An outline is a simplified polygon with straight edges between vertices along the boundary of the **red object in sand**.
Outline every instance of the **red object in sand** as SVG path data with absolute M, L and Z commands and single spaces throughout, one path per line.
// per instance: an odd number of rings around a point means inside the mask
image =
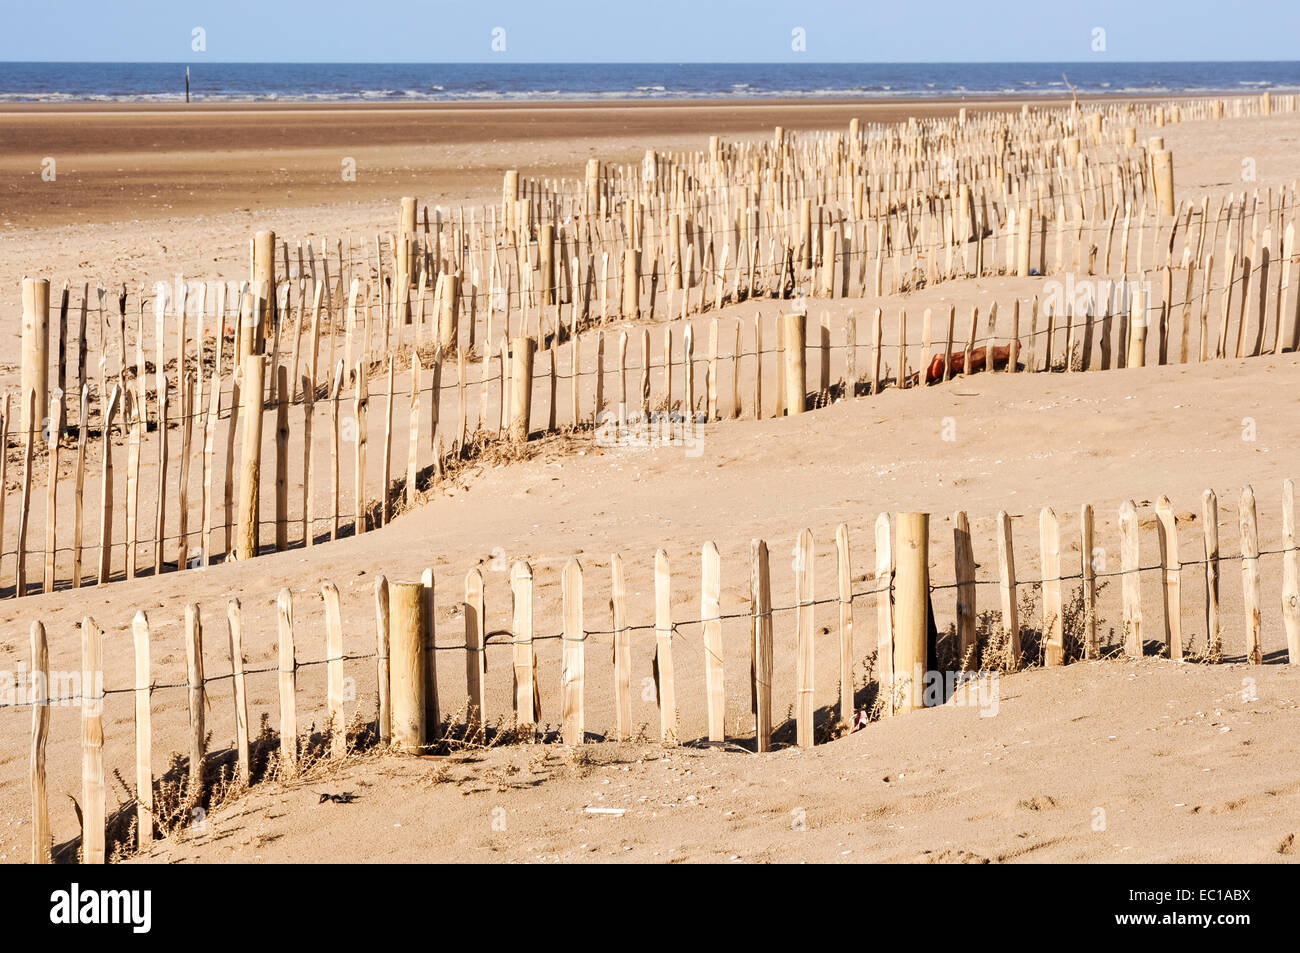
M 942 381 L 944 376 L 945 360 L 943 354 L 935 354 L 926 372 L 926 384 L 932 384 Z M 971 367 L 969 374 L 987 370 L 988 350 L 985 346 L 971 350 Z M 1005 369 L 1010 358 L 1010 346 L 996 346 L 992 349 L 993 357 L 993 370 Z M 948 355 L 948 364 L 951 377 L 965 372 L 965 352 L 954 352 Z

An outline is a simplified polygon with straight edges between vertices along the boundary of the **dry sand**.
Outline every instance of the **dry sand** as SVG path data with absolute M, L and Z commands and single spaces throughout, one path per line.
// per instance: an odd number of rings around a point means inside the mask
M 773 546 L 774 600 L 788 605 L 793 584 L 782 557 L 803 525 L 815 532 L 819 594 L 832 591 L 834 526 L 850 524 L 856 579 L 874 567 L 871 527 L 879 511 L 920 508 L 934 513 L 934 581 L 951 581 L 950 513 L 970 511 L 981 580 L 994 578 L 993 517 L 999 508 L 1014 514 L 1025 575 L 1036 574 L 1037 508 L 1050 503 L 1062 514 L 1067 566 L 1077 561 L 1076 511 L 1086 501 L 1097 507 L 1098 538 L 1118 564 L 1115 517 L 1120 501 L 1172 497 L 1176 512 L 1191 518 L 1206 487 L 1219 491 L 1225 553 L 1235 553 L 1236 495 L 1248 481 L 1260 497 L 1261 546 L 1278 548 L 1281 480 L 1298 469 L 1294 355 L 1083 375 L 987 376 L 835 406 L 791 420 L 727 421 L 707 428 L 703 453 L 544 445 L 531 461 L 481 471 L 376 534 L 236 565 L 0 604 L 0 668 L 25 660 L 29 621 L 47 622 L 54 668 L 76 666 L 78 619 L 89 612 L 106 628 L 107 687 L 131 684 L 130 614 L 148 608 L 158 634 L 153 657 L 160 682 L 181 681 L 185 661 L 179 626 L 185 601 L 200 601 L 209 620 L 208 675 L 227 673 L 223 615 L 227 597 L 243 599 L 249 667 L 265 667 L 274 656 L 274 597 L 282 585 L 299 592 L 300 662 L 324 657 L 317 585 L 327 579 L 341 586 L 349 653 L 372 650 L 374 575 L 409 579 L 433 565 L 443 608 L 453 603 L 467 568 L 483 564 L 492 628 L 505 624 L 509 593 L 493 553 L 534 564 L 541 605 L 554 606 L 564 559 L 578 554 L 589 571 L 589 627 L 603 627 L 609 552 L 625 556 L 633 621 L 649 619 L 652 554 L 662 546 L 681 575 L 673 600 L 679 619 L 697 616 L 699 544 L 712 538 L 723 555 L 723 611 L 748 604 L 748 540 L 761 535 Z M 480 762 L 436 763 L 363 760 L 302 788 L 268 787 L 212 817 L 210 835 L 164 848 L 159 857 L 212 860 L 633 859 L 765 860 L 969 859 L 1284 860 L 1298 805 L 1285 765 L 1293 760 L 1297 690 L 1289 668 L 1179 665 L 1155 660 L 1085 664 L 1003 678 L 997 717 L 952 707 L 896 719 L 815 751 L 771 756 L 691 749 L 665 753 L 656 743 L 595 747 L 589 760 L 554 749 L 495 751 Z M 484 110 L 435 144 L 395 144 L 355 132 L 391 172 L 347 199 L 325 179 L 349 130 L 399 128 L 407 110 L 358 111 L 325 145 L 304 143 L 297 111 L 196 111 L 17 112 L 0 116 L 1 140 L 31 151 L 0 153 L 4 176 L 45 153 L 40 127 L 61 130 L 87 160 L 84 203 L 60 197 L 61 221 L 40 218 L 39 176 L 5 197 L 0 334 L 17 336 L 17 279 L 25 273 L 140 281 L 174 274 L 238 278 L 246 268 L 246 237 L 257 226 L 300 237 L 390 226 L 399 193 L 438 201 L 493 196 L 503 167 L 576 177 L 589 154 L 636 160 L 645 148 L 699 148 L 710 131 L 767 136 L 771 122 L 834 128 L 864 107 L 681 107 L 575 110 L 572 123 L 542 122 L 548 138 L 504 141 L 513 110 Z M 1241 158 L 1255 158 L 1261 189 L 1292 181 L 1300 164 L 1285 144 L 1300 131 L 1300 119 L 1279 116 L 1261 123 L 1179 124 L 1162 130 L 1176 157 L 1180 198 L 1240 189 Z M 0 719 L 0 860 L 28 855 L 25 710 Z M 55 709 L 49 757 L 55 841 L 76 835 L 69 795 L 80 796 L 77 714 Z M 697 631 L 685 626 L 676 663 L 684 738 L 703 734 L 703 672 Z M 887 305 L 913 307 L 1037 293 L 1041 281 L 1000 279 L 948 283 Z M 739 737 L 749 730 L 746 626 L 726 625 L 728 723 Z M 155 767 L 185 746 L 185 691 L 167 688 L 154 693 Z M 610 728 L 608 638 L 588 645 L 588 730 Z M 130 777 L 133 754 L 130 696 L 115 695 L 106 705 L 107 763 Z M 292 172 L 274 190 L 258 170 L 269 122 L 299 130 Z M 1272 661 L 1286 645 L 1278 611 L 1279 557 L 1264 558 L 1264 651 Z M 1224 566 L 1224 622 L 1229 657 L 1242 655 L 1240 577 L 1233 562 Z M 539 646 L 543 721 L 558 721 L 558 643 Z M 300 724 L 323 721 L 323 671 L 314 665 L 299 675 Z M 489 711 L 509 708 L 509 648 L 489 652 Z M 228 684 L 215 684 L 210 699 L 214 750 L 234 736 Z M 193 121 L 191 152 L 170 156 L 172 178 L 152 172 L 169 129 Z M 817 703 L 834 702 L 835 635 L 818 642 Z M 1185 571 L 1184 625 L 1203 640 L 1198 570 Z M 855 653 L 866 661 L 874 647 L 874 602 L 858 602 Z M 250 678 L 250 708 L 275 720 L 275 677 Z M 446 698 L 464 694 L 461 654 L 449 652 L 439 680 Z M 231 155 L 212 162 L 212 128 L 241 129 L 255 114 L 261 131 L 230 132 Z M 350 662 L 363 712 L 373 703 L 373 664 Z M 793 652 L 778 650 L 777 699 L 790 698 Z M 651 645 L 634 639 L 634 687 L 649 675 Z M 461 621 L 446 610 L 439 616 L 439 644 L 459 641 Z M 634 720 L 654 735 L 655 707 L 634 692 Z M 1102 591 L 1102 617 L 1115 625 L 1119 585 Z M 1184 520 L 1186 558 L 1199 556 L 1199 524 Z M 935 595 L 941 628 L 953 617 L 951 591 Z M 352 804 L 316 803 L 321 792 L 357 794 Z M 623 817 L 584 814 L 587 805 L 627 808 Z M 538 630 L 558 632 L 558 618 L 539 609 Z M 980 608 L 996 605 L 996 587 L 980 586 Z M 1244 417 L 1257 420 L 1258 440 L 1242 441 Z M 491 829 L 493 807 L 505 808 L 506 832 Z M 778 646 L 794 644 L 789 623 L 777 624 Z M 757 302 L 724 310 L 723 317 L 753 315 Z M 946 417 L 957 421 L 957 442 L 940 437 Z M 1148 605 L 1155 606 L 1156 575 L 1145 574 Z M 1106 831 L 1091 829 L 1097 807 L 1108 815 Z M 862 301 L 827 306 L 835 320 Z M 1156 562 L 1148 526 L 1142 565 Z M 833 606 L 816 621 L 834 632 Z M 806 831 L 791 828 L 802 808 Z

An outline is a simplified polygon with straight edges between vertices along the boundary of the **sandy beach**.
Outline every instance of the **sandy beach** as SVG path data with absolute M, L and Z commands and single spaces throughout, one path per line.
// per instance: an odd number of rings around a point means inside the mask
M 509 629 L 510 595 L 498 558 L 528 559 L 546 596 L 538 631 L 559 631 L 559 572 L 574 555 L 601 581 L 588 613 L 604 628 L 610 553 L 623 554 L 634 617 L 650 617 L 655 549 L 695 572 L 706 539 L 723 554 L 722 611 L 748 607 L 750 539 L 770 540 L 778 603 L 795 598 L 787 550 L 805 525 L 816 538 L 816 577 L 828 594 L 836 576 L 834 530 L 842 522 L 863 545 L 853 553 L 855 583 L 870 579 L 876 514 L 910 508 L 933 513 L 936 583 L 950 583 L 953 511 L 970 512 L 983 610 L 996 606 L 996 513 L 1015 518 L 1023 567 L 1037 572 L 1038 508 L 1052 505 L 1063 517 L 1066 560 L 1079 562 L 1079 507 L 1096 507 L 1098 536 L 1117 562 L 1119 505 L 1169 495 L 1181 520 L 1188 560 L 1197 554 L 1201 492 L 1217 490 L 1226 548 L 1235 553 L 1240 488 L 1255 486 L 1266 565 L 1262 648 L 1271 663 L 1287 652 L 1280 610 L 1281 482 L 1300 470 L 1300 435 L 1292 381 L 1300 355 L 1287 354 L 1078 374 L 986 375 L 824 407 L 796 418 L 723 420 L 707 425 L 705 453 L 599 447 L 588 438 L 543 441 L 523 461 L 475 466 L 376 533 L 243 563 L 0 602 L 0 669 L 25 660 L 29 625 L 39 617 L 50 632 L 52 664 L 76 665 L 78 623 L 89 612 L 106 630 L 105 682 L 120 689 L 132 679 L 131 613 L 145 608 L 156 626 L 156 679 L 171 686 L 184 681 L 183 604 L 199 601 L 212 621 L 207 674 L 229 673 L 222 619 L 227 598 L 242 599 L 250 682 L 250 709 L 275 721 L 276 593 L 284 585 L 300 593 L 301 661 L 325 658 L 320 583 L 340 586 L 348 651 L 374 648 L 374 577 L 414 578 L 431 566 L 450 606 L 471 567 L 486 573 L 491 630 Z M 269 785 L 213 814 L 208 832 L 167 841 L 139 858 L 145 862 L 441 860 L 825 861 L 1286 861 L 1293 858 L 1300 790 L 1280 766 L 1292 754 L 1298 691 L 1293 666 L 1246 667 L 1241 583 L 1235 564 L 1224 573 L 1225 665 L 1118 659 L 1003 675 L 1001 715 L 987 719 L 954 705 L 910 714 L 805 753 L 788 747 L 757 768 L 748 752 L 658 746 L 653 696 L 638 694 L 633 721 L 648 728 L 636 744 L 473 753 L 430 762 L 368 756 L 287 786 Z M 7 342 L 0 383 L 15 383 L 21 277 L 138 285 L 174 276 L 238 279 L 248 274 L 248 238 L 261 227 L 298 240 L 391 229 L 402 194 L 439 206 L 499 201 L 502 172 L 579 180 L 588 157 L 635 164 L 646 150 L 702 150 L 710 135 L 765 141 L 776 124 L 804 131 L 988 110 L 1019 111 L 1020 102 L 927 101 L 355 107 L 3 107 L 0 119 L 0 338 Z M 1159 130 L 1176 159 L 1178 200 L 1287 187 L 1300 175 L 1300 116 L 1172 124 Z M 812 307 L 838 330 L 851 311 L 971 308 L 1039 294 L 1043 276 L 959 279 L 881 299 L 832 299 Z M 0 718 L 0 861 L 27 860 L 27 711 Z M 76 711 L 54 710 L 49 754 L 54 843 L 74 842 L 80 757 Z M 686 633 L 677 682 L 687 741 L 703 736 L 704 662 L 696 631 Z M 726 624 L 728 720 L 749 731 L 747 621 Z M 155 765 L 186 746 L 186 692 L 174 686 L 153 694 Z M 126 694 L 110 698 L 105 711 L 108 771 L 131 777 L 133 712 Z M 610 639 L 588 647 L 589 731 L 609 730 Z M 558 722 L 561 645 L 538 649 L 543 721 Z M 235 730 L 229 685 L 223 681 L 209 692 L 212 751 L 228 751 Z M 504 716 L 513 701 L 508 641 L 489 655 L 489 710 Z M 325 719 L 323 666 L 301 674 L 299 724 L 318 732 Z M 783 303 L 755 298 L 713 314 L 729 324 L 777 314 Z M 1183 617 L 1191 638 L 1202 624 L 1200 578 L 1188 567 Z M 817 705 L 830 706 L 836 691 L 833 657 L 818 643 Z M 374 662 L 348 662 L 362 712 L 374 706 Z M 875 644 L 873 605 L 857 608 L 863 682 Z M 795 680 L 791 633 L 783 629 L 777 676 L 785 700 Z M 464 618 L 448 608 L 437 619 L 438 645 L 457 646 Z M 1115 645 L 1120 584 L 1103 591 L 1108 644 Z M 681 618 L 700 612 L 700 591 L 681 585 L 671 599 Z M 448 697 L 464 696 L 460 655 L 438 675 Z M 635 646 L 633 684 L 651 677 L 652 641 Z M 835 607 L 818 607 L 817 631 L 832 640 Z M 951 592 L 934 609 L 941 631 L 955 618 Z M 109 810 L 130 802 L 129 786 L 110 781 Z M 318 802 L 321 793 L 356 792 L 356 805 Z M 508 835 L 490 826 L 496 807 L 509 814 Z M 357 181 L 341 181 L 343 158 L 356 159 Z M 44 156 L 55 157 L 57 180 L 41 180 Z M 1102 832 L 1093 825 L 1099 806 L 1114 819 Z M 1242 439 L 1243 419 L 1257 421 L 1257 439 Z M 1242 182 L 1242 158 L 1251 158 L 1256 178 Z M 945 420 L 956 420 L 957 441 L 942 437 Z

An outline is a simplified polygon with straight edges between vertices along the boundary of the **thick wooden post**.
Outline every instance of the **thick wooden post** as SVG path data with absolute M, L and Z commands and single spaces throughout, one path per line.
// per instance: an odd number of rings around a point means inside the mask
M 623 253 L 623 278 L 621 312 L 621 316 L 626 319 L 634 320 L 640 318 L 640 260 L 641 250 L 637 248 L 626 248 Z
M 535 341 L 528 337 L 517 337 L 512 342 L 510 438 L 517 443 L 526 442 L 529 434 Z
M 256 232 L 253 244 L 253 279 L 255 294 L 253 314 L 260 315 L 261 320 L 253 326 L 253 333 L 249 336 L 250 350 L 246 349 L 246 353 L 260 354 L 265 352 L 265 340 L 278 325 L 276 312 L 277 302 L 274 254 L 276 242 L 275 232 L 268 230 Z M 246 327 L 242 332 L 247 333 L 250 329 Z
M 1175 214 L 1174 195 L 1174 176 L 1172 154 L 1171 150 L 1161 149 L 1152 153 L 1152 165 L 1158 214 L 1171 216 Z
M 22 353 L 20 402 L 21 406 L 20 418 L 22 431 L 26 433 L 39 429 L 39 419 L 34 415 L 46 409 L 49 400 L 48 389 L 49 289 L 49 279 L 24 278 L 22 284 L 22 305 L 23 309 L 21 331 Z M 36 398 L 29 403 L 28 395 L 33 393 Z
M 906 711 L 924 707 L 924 683 L 927 661 L 929 582 L 928 542 L 929 513 L 897 513 L 895 519 L 896 528 L 894 600 L 895 604 L 893 662 L 894 673 L 905 682 L 906 690 L 897 696 L 899 710 Z
M 786 314 L 782 318 L 782 326 L 784 361 L 784 404 L 787 415 L 800 414 L 805 411 L 806 375 L 805 345 L 806 339 L 806 314 Z
M 1132 297 L 1127 356 L 1127 367 L 1143 367 L 1145 363 L 1145 356 L 1147 329 L 1146 294 L 1139 282 L 1133 292 Z
M 425 632 L 426 625 L 424 586 L 418 582 L 389 582 L 389 660 L 391 727 L 393 743 L 407 753 L 416 753 L 424 745 L 426 737 Z
M 236 558 L 241 561 L 254 558 L 258 551 L 259 529 L 260 465 L 262 438 L 263 404 L 262 400 L 264 367 L 261 355 L 253 354 L 244 359 L 242 367 L 242 389 L 241 425 L 243 434 Z
M 407 283 L 413 283 L 417 274 L 416 259 L 417 199 L 413 197 L 402 197 L 399 218 L 398 245 L 396 251 L 400 266 L 398 270 L 400 276 L 404 273 Z M 405 287 L 399 288 L 394 287 L 394 292 L 400 302 L 405 299 Z

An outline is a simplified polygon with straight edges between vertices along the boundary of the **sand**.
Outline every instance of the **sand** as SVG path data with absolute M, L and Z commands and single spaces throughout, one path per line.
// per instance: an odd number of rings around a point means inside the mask
M 970 512 L 981 581 L 994 578 L 993 517 L 1000 508 L 1015 516 L 1019 562 L 1035 572 L 1038 507 L 1050 504 L 1062 515 L 1066 564 L 1077 564 L 1077 508 L 1094 504 L 1100 540 L 1117 564 L 1116 513 L 1121 502 L 1170 496 L 1183 522 L 1188 559 L 1198 555 L 1200 492 L 1218 491 L 1225 553 L 1236 553 L 1236 494 L 1251 482 L 1259 498 L 1262 547 L 1278 548 L 1281 480 L 1297 471 L 1294 355 L 1080 375 L 980 376 L 939 387 L 838 404 L 792 420 L 726 421 L 707 427 L 703 454 L 544 443 L 531 461 L 480 470 L 376 534 L 232 566 L 0 603 L 0 668 L 24 660 L 30 620 L 46 621 L 54 667 L 75 665 L 78 619 L 90 612 L 106 629 L 106 685 L 131 684 L 130 614 L 147 608 L 159 634 L 153 657 L 160 683 L 180 682 L 185 666 L 179 626 L 185 601 L 200 601 L 209 620 L 208 675 L 227 672 L 223 617 L 227 597 L 243 599 L 249 667 L 265 667 L 274 656 L 274 598 L 282 585 L 299 593 L 300 662 L 324 657 L 318 584 L 331 579 L 342 589 L 348 651 L 372 651 L 374 576 L 409 579 L 431 565 L 439 578 L 439 644 L 456 645 L 462 624 L 449 608 L 469 567 L 483 567 L 492 627 L 503 625 L 510 605 L 499 557 L 531 561 L 544 605 L 553 607 L 564 560 L 577 554 L 589 572 L 589 621 L 603 626 L 609 553 L 624 555 L 633 619 L 649 619 L 653 550 L 664 547 L 681 573 L 673 604 L 679 619 L 697 616 L 699 545 L 712 538 L 722 554 L 724 612 L 748 604 L 748 541 L 764 536 L 773 548 L 774 600 L 786 606 L 794 593 L 785 554 L 804 525 L 815 533 L 819 594 L 832 591 L 835 525 L 850 525 L 856 579 L 873 568 L 872 526 L 879 511 L 922 509 L 934 513 L 934 581 L 951 581 L 951 512 Z M 211 817 L 212 833 L 145 859 L 226 860 L 629 859 L 646 860 L 1286 860 L 1297 795 L 1283 768 L 1293 749 L 1296 688 L 1289 668 L 1185 665 L 1151 660 L 1086 664 L 1003 677 L 996 718 L 959 706 L 907 715 L 812 752 L 782 751 L 771 758 L 691 748 L 665 753 L 655 742 L 593 748 L 589 762 L 556 749 L 498 752 L 453 764 L 367 759 L 297 788 L 270 785 Z M 24 182 L 5 205 L 0 334 L 17 335 L 17 280 L 24 272 L 135 281 L 174 274 L 238 278 L 246 268 L 246 237 L 257 226 L 300 237 L 388 227 L 398 194 L 470 199 L 493 195 L 507 166 L 577 176 L 588 154 L 636 160 L 646 147 L 701 147 L 709 131 L 766 136 L 772 121 L 834 127 L 864 107 L 761 107 L 746 109 L 689 106 L 554 110 L 580 118 L 540 124 L 549 137 L 505 141 L 510 110 L 442 110 L 405 143 L 365 139 L 392 172 L 344 200 L 324 181 L 349 133 L 399 127 L 408 110 L 337 110 L 328 145 L 301 141 L 314 110 L 202 110 L 179 118 L 168 110 L 18 111 L 0 116 L 1 139 L 43 155 L 38 127 L 56 129 L 86 157 L 85 201 L 65 204 L 61 222 L 42 221 L 38 186 Z M 1284 151 L 1300 120 L 1281 116 L 1268 121 L 1166 126 L 1163 135 L 1177 157 L 1180 197 L 1278 185 L 1300 175 L 1300 161 Z M 0 717 L 0 860 L 27 857 L 26 711 Z M 55 709 L 49 756 L 54 833 L 61 844 L 77 833 L 67 793 L 80 796 L 77 714 Z M 972 304 L 1040 291 L 1041 279 L 958 281 L 890 302 L 889 308 Z M 697 630 L 685 627 L 677 663 L 684 739 L 703 734 L 703 665 Z M 728 723 L 741 736 L 748 717 L 746 626 L 726 625 Z M 171 687 L 154 693 L 155 768 L 185 746 L 185 692 Z M 610 729 L 608 638 L 588 646 L 588 730 Z M 107 763 L 130 778 L 133 753 L 130 696 L 115 695 L 106 707 Z M 1264 651 L 1271 662 L 1286 646 L 1278 609 L 1279 557 L 1265 557 Z M 1244 649 L 1239 575 L 1235 562 L 1224 566 L 1225 650 L 1239 660 Z M 265 138 L 276 122 L 299 132 L 283 183 L 267 188 Z M 834 701 L 834 611 L 819 612 L 818 705 Z M 558 722 L 558 643 L 539 646 L 544 722 Z M 299 673 L 300 725 L 323 722 L 323 668 Z M 489 715 L 509 708 L 509 647 L 489 652 Z M 210 692 L 213 749 L 228 747 L 234 729 L 227 683 Z M 874 602 L 857 604 L 859 680 L 874 645 Z M 250 708 L 275 722 L 275 677 L 250 678 Z M 1185 571 L 1184 626 L 1202 633 L 1199 572 Z M 373 663 L 349 663 L 363 711 L 373 704 Z M 450 700 L 465 690 L 459 654 L 449 654 L 439 685 Z M 654 739 L 655 706 L 634 692 L 634 720 Z M 793 652 L 778 652 L 778 698 L 790 695 Z M 649 675 L 651 646 L 634 641 L 634 687 Z M 188 152 L 173 153 L 165 136 L 190 121 Z M 1102 592 L 1103 617 L 1115 625 L 1119 584 Z M 170 185 L 158 185 L 153 146 L 168 152 Z M 215 164 L 208 149 L 224 127 L 232 154 Z M 952 592 L 935 596 L 941 628 L 953 618 Z M 317 804 L 320 793 L 356 792 L 353 805 Z M 1260 181 L 1240 183 L 1241 157 L 1255 157 Z M 748 319 L 766 302 L 729 307 L 722 317 Z M 555 614 L 539 610 L 538 631 L 559 631 Z M 626 807 L 624 816 L 585 814 L 587 806 Z M 439 121 L 447 131 L 434 146 L 418 144 Z M 506 832 L 491 829 L 492 807 L 506 809 Z M 859 300 L 826 304 L 836 322 Z M 1244 417 L 1257 420 L 1258 440 L 1242 440 Z M 10 151 L 0 157 L 6 173 L 28 158 Z M 957 442 L 941 439 L 945 417 L 957 422 Z M 983 585 L 980 607 L 996 605 L 996 587 Z M 1257 701 L 1242 701 L 1243 678 L 1253 678 Z M 1091 828 L 1099 806 L 1109 818 L 1106 832 Z M 1156 561 L 1149 524 L 1143 566 Z M 1144 574 L 1150 606 L 1158 578 Z M 110 780 L 110 808 L 125 793 Z

